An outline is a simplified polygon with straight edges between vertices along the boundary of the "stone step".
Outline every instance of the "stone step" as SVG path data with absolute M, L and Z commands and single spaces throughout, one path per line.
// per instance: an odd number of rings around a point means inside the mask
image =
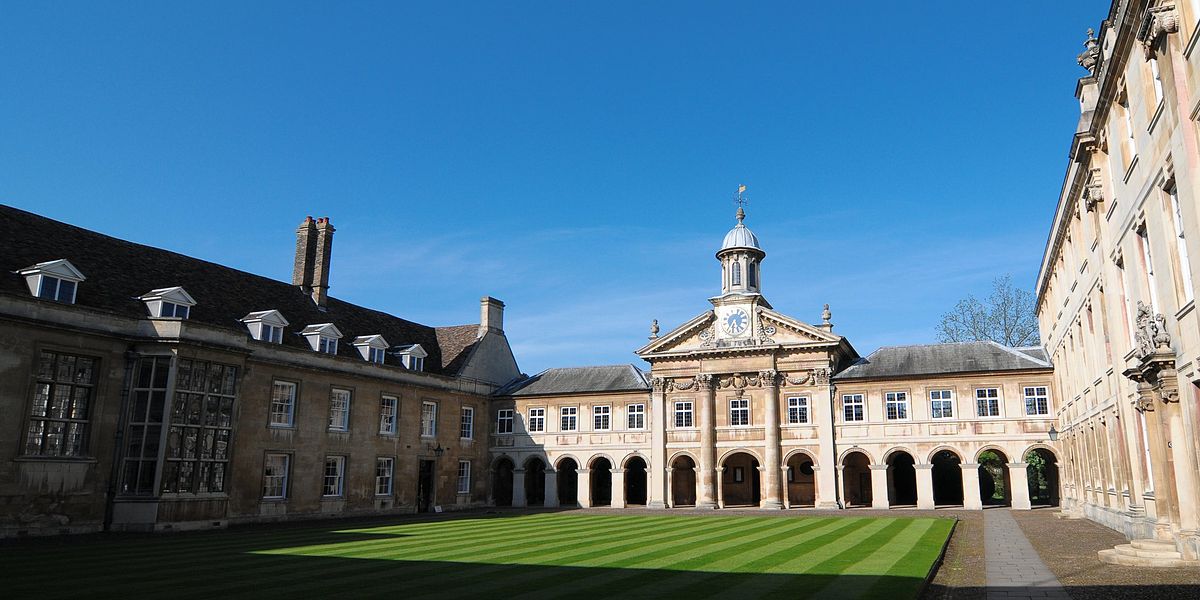
M 1100 550 L 1097 556 L 1102 563 L 1126 566 L 1160 568 L 1177 568 L 1188 567 L 1193 568 L 1200 567 L 1200 561 L 1177 559 L 1151 558 L 1129 555 L 1118 553 L 1116 549 Z
M 1140 550 L 1169 551 L 1175 551 L 1177 548 L 1174 542 L 1154 539 L 1136 539 L 1129 542 L 1133 547 Z
M 1143 549 L 1137 548 L 1130 544 L 1123 544 L 1115 547 L 1114 549 L 1117 553 L 1128 556 L 1134 556 L 1148 558 L 1173 559 L 1182 559 L 1182 555 L 1177 551 L 1173 549 L 1169 550 Z

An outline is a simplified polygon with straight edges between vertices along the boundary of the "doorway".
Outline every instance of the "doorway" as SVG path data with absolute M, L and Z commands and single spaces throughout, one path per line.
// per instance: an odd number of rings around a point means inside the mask
M 417 508 L 418 512 L 429 512 L 433 503 L 433 484 L 434 460 L 419 460 L 419 466 L 417 500 L 418 504 Z

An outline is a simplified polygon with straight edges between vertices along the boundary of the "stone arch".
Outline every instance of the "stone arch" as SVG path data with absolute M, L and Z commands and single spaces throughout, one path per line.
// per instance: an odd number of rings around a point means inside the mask
M 895 447 L 885 453 L 884 460 L 887 467 L 887 490 L 889 506 L 913 506 L 917 505 L 916 457 L 909 449 L 902 447 Z
M 1002 446 L 995 444 L 985 444 L 985 445 L 976 450 L 973 456 L 973 462 L 978 463 L 979 461 L 979 456 L 984 452 L 990 450 L 994 452 L 998 452 L 1006 457 L 1011 457 L 1011 452 Z
M 649 462 L 643 455 L 635 452 L 625 458 L 622 467 L 624 471 L 624 497 L 626 505 L 646 505 L 648 500 L 648 480 Z
M 545 474 L 549 465 L 544 455 L 539 453 L 528 456 L 522 464 L 525 494 L 527 506 L 545 506 Z
M 690 451 L 686 450 L 680 450 L 668 458 L 667 463 L 669 465 L 673 465 L 678 458 L 683 457 L 689 458 L 693 464 L 698 465 L 699 461 L 698 457 Z
M 1059 455 L 1051 448 L 1044 444 L 1038 443 L 1030 446 L 1022 453 L 1021 458 L 1028 465 L 1026 469 L 1026 477 L 1031 505 L 1038 506 L 1058 506 L 1060 502 Z M 1037 455 L 1041 460 L 1033 463 L 1029 460 L 1031 455 Z M 1035 468 L 1036 462 L 1041 462 L 1041 468 Z
M 946 451 L 951 452 L 957 456 L 961 461 L 967 455 L 957 447 L 945 444 L 944 444 L 936 447 L 929 452 L 926 458 L 927 463 L 932 464 L 934 457 L 941 452 Z
M 669 475 L 670 481 L 671 507 L 685 506 L 695 506 L 697 497 L 697 469 L 698 461 L 690 452 L 680 451 L 673 455 L 668 463 L 671 470 Z
M 875 463 L 865 449 L 853 448 L 843 453 L 839 460 L 843 491 L 844 504 L 846 508 L 868 506 L 872 505 L 873 493 L 870 466 Z M 880 493 L 886 493 L 885 489 Z
M 494 470 L 501 461 L 506 459 L 515 466 L 517 462 L 515 458 L 507 453 L 502 453 L 495 456 L 493 456 L 489 464 L 489 469 Z
M 816 506 L 816 462 L 811 452 L 801 449 L 795 449 L 788 452 L 784 461 L 785 470 L 783 476 L 786 491 L 787 507 L 807 506 Z
M 869 464 L 877 464 L 870 452 L 863 448 L 853 447 L 842 452 L 838 458 L 837 464 L 842 465 L 850 454 L 855 453 L 863 455 Z
M 901 452 L 908 454 L 912 459 L 915 464 L 919 455 L 911 450 L 911 448 L 904 446 L 893 446 L 884 452 L 881 457 L 881 462 L 878 464 L 886 464 L 892 459 L 894 454 Z
M 753 452 L 747 449 L 734 449 L 722 455 L 718 463 L 723 468 L 717 473 L 718 481 L 718 493 L 723 506 L 740 505 L 758 506 L 761 500 L 761 478 L 760 471 L 761 459 Z
M 1008 464 L 1012 459 L 1011 453 L 1002 447 L 994 444 L 989 444 L 980 448 L 975 455 L 975 462 L 978 466 L 980 491 L 980 497 L 983 505 L 1010 505 L 1012 500 L 1011 488 L 1012 484 Z M 995 453 L 999 459 L 999 463 L 986 463 L 980 459 L 982 454 L 989 451 Z
M 964 504 L 963 476 L 962 472 L 963 454 L 958 449 L 948 445 L 944 445 L 936 448 L 931 452 L 928 458 L 931 468 L 931 475 L 933 491 L 933 502 L 935 506 L 960 506 Z
M 590 489 L 590 506 L 609 506 L 612 502 L 612 470 L 616 464 L 608 454 L 598 453 L 591 457 L 588 464 Z
M 625 455 L 620 464 L 622 469 L 628 468 L 630 461 L 635 458 L 640 458 L 645 464 L 646 468 L 649 468 L 650 462 L 649 458 L 637 450 Z
M 494 506 L 511 506 L 513 502 L 513 490 L 515 462 L 507 453 L 494 458 L 490 469 L 492 481 L 492 492 Z
M 786 452 L 783 458 L 783 462 L 786 464 L 793 456 L 800 454 L 804 455 L 813 463 L 814 467 L 819 467 L 814 452 L 808 449 L 802 448 L 796 448 Z
M 568 454 L 559 457 L 555 467 L 559 505 L 567 507 L 578 505 L 578 471 L 580 463 L 573 455 Z
M 762 458 L 757 451 L 751 449 L 746 447 L 736 447 L 728 450 L 717 458 L 717 465 L 722 465 L 728 457 L 738 453 L 743 453 L 749 455 L 761 464 L 763 459 Z
M 1035 450 L 1043 450 L 1050 453 L 1054 458 L 1056 462 L 1061 461 L 1061 457 L 1058 451 L 1057 451 L 1052 447 L 1047 444 L 1041 442 L 1037 442 L 1028 446 L 1021 452 L 1020 456 L 1022 460 L 1029 455 L 1029 453 Z

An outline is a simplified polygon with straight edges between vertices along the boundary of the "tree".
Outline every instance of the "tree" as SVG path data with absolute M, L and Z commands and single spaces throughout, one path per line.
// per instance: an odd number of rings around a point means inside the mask
M 938 328 L 938 338 L 940 342 L 992 341 L 1011 347 L 1031 346 L 1040 343 L 1034 296 L 1027 290 L 1014 287 L 1009 274 L 994 279 L 992 294 L 982 302 L 971 295 L 960 301 L 952 311 L 944 314 Z
M 989 477 L 981 480 L 981 500 L 987 504 L 1002 504 L 1006 498 L 1007 492 L 1005 488 L 1004 467 L 1004 462 L 994 451 L 986 450 L 979 454 L 977 461 L 981 468 Z

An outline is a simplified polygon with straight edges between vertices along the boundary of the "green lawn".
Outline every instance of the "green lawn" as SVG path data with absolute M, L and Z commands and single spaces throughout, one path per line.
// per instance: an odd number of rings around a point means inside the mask
M 477 516 L 364 527 L 325 523 L 173 535 L 99 536 L 14 541 L 0 546 L 0 575 L 8 598 L 94 597 L 226 599 L 280 597 L 301 598 L 344 597 L 433 598 L 736 598 L 913 598 L 952 529 L 951 520 L 925 518 L 698 516 L 545 513 L 525 515 Z

